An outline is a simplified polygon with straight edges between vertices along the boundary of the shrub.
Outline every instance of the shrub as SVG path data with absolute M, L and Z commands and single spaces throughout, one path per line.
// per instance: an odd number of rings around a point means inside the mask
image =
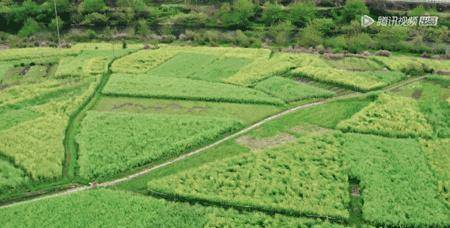
M 261 19 L 265 24 L 269 26 L 282 21 L 285 19 L 285 14 L 283 9 L 279 4 L 275 4 L 268 2 L 267 1 L 264 5 L 263 11 L 262 14 Z
M 300 2 L 293 4 L 289 6 L 289 20 L 293 22 L 296 26 L 303 27 L 305 26 L 316 17 L 317 10 L 316 9 L 315 4 L 311 1 L 308 1 L 304 2 Z
M 25 22 L 23 26 L 18 33 L 18 36 L 23 37 L 28 37 L 33 35 L 41 30 L 41 27 L 38 22 L 31 18 L 28 18 Z
M 361 16 L 369 14 L 369 11 L 364 1 L 360 0 L 347 0 L 345 4 L 340 11 L 341 15 L 341 20 L 346 21 L 344 22 L 349 22 L 352 20 L 356 19 L 360 20 Z
M 107 7 L 104 0 L 83 0 L 83 1 L 80 5 L 82 12 L 86 13 L 90 13 L 102 11 L 106 9 Z

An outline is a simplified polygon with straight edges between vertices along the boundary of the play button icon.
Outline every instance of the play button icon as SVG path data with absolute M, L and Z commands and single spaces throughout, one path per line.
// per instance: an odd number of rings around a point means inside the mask
M 364 15 L 361 18 L 361 23 L 362 27 L 367 27 L 371 25 L 375 22 L 374 19 L 373 20 L 370 16 Z

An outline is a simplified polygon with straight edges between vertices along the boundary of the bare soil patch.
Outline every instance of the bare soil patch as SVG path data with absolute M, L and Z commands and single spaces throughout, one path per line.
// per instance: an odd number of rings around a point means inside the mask
M 252 150 L 256 150 L 272 148 L 292 141 L 296 140 L 296 137 L 292 135 L 285 133 L 281 133 L 277 135 L 276 136 L 258 139 L 248 136 L 242 136 L 236 139 L 236 142 L 239 144 L 249 148 Z
M 420 89 L 415 89 L 413 93 L 412 94 L 412 98 L 418 100 L 420 99 L 422 94 L 422 90 Z

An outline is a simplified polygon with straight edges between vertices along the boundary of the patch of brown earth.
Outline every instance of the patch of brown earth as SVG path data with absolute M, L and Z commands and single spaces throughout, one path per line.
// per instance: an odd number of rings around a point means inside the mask
M 316 125 L 305 123 L 304 124 L 298 125 L 290 129 L 289 132 L 296 135 L 321 135 L 330 131 L 332 130 L 326 128 L 322 128 L 322 127 Z
M 420 99 L 422 94 L 422 90 L 420 89 L 415 89 L 413 93 L 412 94 L 412 98 L 417 99 L 415 100 L 419 100 Z
M 272 148 L 292 141 L 296 140 L 296 137 L 292 135 L 285 133 L 281 133 L 277 135 L 272 137 L 269 137 L 258 139 L 248 136 L 242 136 L 236 139 L 235 141 L 240 145 L 247 147 L 252 150 L 256 150 Z

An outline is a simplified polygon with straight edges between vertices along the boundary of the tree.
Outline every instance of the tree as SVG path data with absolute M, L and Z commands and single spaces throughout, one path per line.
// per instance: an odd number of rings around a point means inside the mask
M 318 29 L 313 26 L 308 26 L 306 27 L 300 31 L 300 35 L 298 43 L 302 46 L 309 47 L 314 47 L 323 43 L 323 38 L 322 40 L 323 35 Z
M 294 28 L 294 26 L 288 21 L 284 22 L 282 22 L 269 28 L 269 34 L 276 44 L 282 45 L 286 45 L 289 41 L 291 35 Z
M 38 4 L 30 0 L 29 0 L 22 2 L 22 5 L 13 7 L 11 8 L 15 23 L 21 23 L 25 22 L 29 18 L 35 18 L 41 14 L 41 9 Z
M 46 1 L 46 5 L 48 8 L 47 10 L 53 13 L 54 11 L 54 1 L 56 2 L 56 6 L 58 13 L 62 13 L 69 12 L 71 8 L 71 4 L 70 4 L 69 0 L 48 0 Z
M 373 42 L 371 36 L 366 33 L 360 33 L 351 36 L 347 38 L 347 45 L 346 45 L 348 50 L 355 53 L 361 52 L 367 50 L 371 47 Z
M 106 9 L 106 5 L 104 0 L 85 0 L 80 4 L 81 10 L 84 13 L 90 13 L 102 11 Z
M 41 27 L 38 22 L 31 18 L 28 18 L 25 22 L 23 26 L 18 33 L 19 36 L 22 37 L 27 37 L 32 35 L 40 31 Z
M 146 10 L 146 5 L 143 0 L 117 0 L 117 1 L 116 5 L 119 7 L 123 7 L 121 8 L 127 7 L 131 8 L 137 12 L 141 12 Z
M 347 0 L 346 4 L 343 7 L 341 11 L 341 20 L 344 22 L 350 22 L 351 20 L 358 19 L 358 20 L 364 15 L 369 14 L 369 11 L 363 0 Z
M 150 32 L 149 26 L 146 20 L 144 19 L 140 19 L 137 24 L 136 27 L 136 33 L 143 36 L 147 36 L 151 33 Z
M 59 29 L 62 29 L 64 25 L 64 21 L 58 16 L 57 18 L 53 18 L 49 24 L 48 23 L 48 28 L 53 31 L 56 31 L 58 26 L 59 26 Z
M 83 21 L 80 23 L 84 25 L 94 26 L 98 26 L 105 25 L 108 20 L 108 17 L 102 14 L 95 12 L 90 14 L 89 14 L 85 16 Z
M 331 35 L 335 29 L 336 26 L 334 21 L 332 19 L 328 18 L 316 18 L 310 22 L 311 27 L 312 26 L 321 32 L 322 34 L 327 35 Z
M 250 23 L 249 19 L 255 15 L 255 11 L 256 7 L 250 0 L 236 0 L 231 7 L 228 3 L 224 3 L 221 7 L 218 13 L 218 17 L 222 24 L 226 27 L 230 27 L 247 28 Z
M 283 9 L 280 5 L 276 4 L 273 4 L 269 2 L 266 2 L 264 5 L 264 9 L 262 14 L 261 19 L 266 25 L 272 25 L 279 22 L 283 20 L 285 16 L 283 10 Z
M 313 2 L 308 1 L 303 3 L 302 2 L 296 3 L 290 6 L 289 20 L 297 26 L 302 27 L 306 26 L 309 22 L 315 18 L 316 16 L 317 11 L 315 6 Z
M 400 43 L 408 38 L 408 28 L 399 26 L 394 26 L 392 27 L 381 27 L 379 33 L 377 33 L 375 37 L 378 43 L 379 48 L 383 49 L 394 50 L 398 50 L 400 46 Z

